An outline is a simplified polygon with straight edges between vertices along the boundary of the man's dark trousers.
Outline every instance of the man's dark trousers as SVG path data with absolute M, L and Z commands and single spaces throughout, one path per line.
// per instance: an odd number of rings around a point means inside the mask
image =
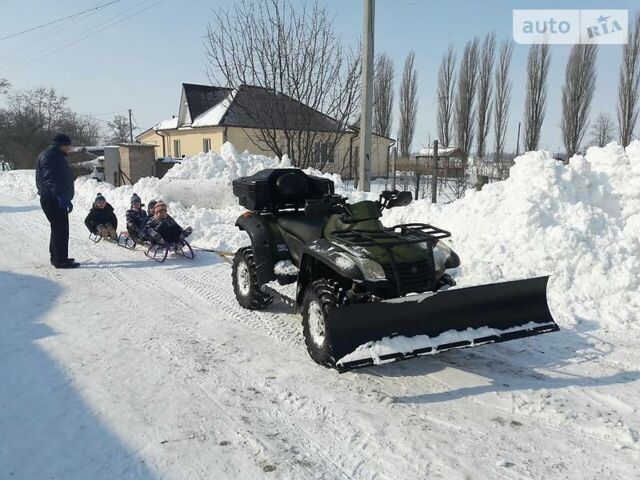
M 45 196 L 40 199 L 41 206 L 51 227 L 51 232 L 49 248 L 51 260 L 54 264 L 59 264 L 65 262 L 68 258 L 69 223 L 67 210 L 60 207 L 57 199 L 52 197 Z

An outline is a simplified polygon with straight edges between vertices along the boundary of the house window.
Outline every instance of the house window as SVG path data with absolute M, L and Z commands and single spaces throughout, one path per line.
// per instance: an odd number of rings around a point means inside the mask
M 318 143 L 314 146 L 314 163 L 317 165 L 322 165 L 328 163 L 326 162 L 332 163 L 334 160 L 333 155 L 330 155 L 328 142 L 323 141 Z
M 203 152 L 206 153 L 210 151 L 211 149 L 211 139 L 209 138 L 204 138 L 203 141 Z
M 180 140 L 174 140 L 173 143 L 173 153 L 175 158 L 181 158 L 181 144 Z

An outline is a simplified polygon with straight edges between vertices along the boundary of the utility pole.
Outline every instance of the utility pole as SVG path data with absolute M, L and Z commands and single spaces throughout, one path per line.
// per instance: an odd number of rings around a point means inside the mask
M 359 189 L 366 192 L 370 191 L 371 148 L 372 140 L 373 87 L 374 65 L 374 33 L 375 11 L 375 0 L 364 0 L 363 48 L 362 69 L 362 88 L 361 113 L 359 137 L 359 180 L 358 185 Z
M 433 143 L 433 160 L 432 165 L 433 169 L 432 174 L 431 197 L 431 202 L 435 204 L 437 201 L 437 180 L 438 158 L 438 140 L 436 139 Z
M 130 109 L 128 109 L 129 119 L 130 143 L 133 144 L 133 135 L 132 116 L 132 110 Z
M 520 155 L 519 154 L 520 136 L 521 126 L 521 122 L 519 122 L 518 125 L 517 139 L 516 150 L 516 156 Z

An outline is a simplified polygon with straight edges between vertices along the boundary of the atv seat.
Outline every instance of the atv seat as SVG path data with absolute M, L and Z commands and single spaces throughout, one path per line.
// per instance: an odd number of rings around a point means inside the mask
M 324 227 L 327 221 L 327 217 L 321 216 L 314 216 L 297 215 L 293 216 L 285 216 L 277 218 L 277 224 L 282 230 L 299 239 L 305 244 L 317 239 L 321 238 Z

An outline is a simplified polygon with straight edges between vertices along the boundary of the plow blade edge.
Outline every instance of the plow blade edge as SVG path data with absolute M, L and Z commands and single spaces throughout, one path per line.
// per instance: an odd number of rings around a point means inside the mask
M 349 305 L 334 309 L 327 320 L 331 331 L 330 339 L 336 366 L 341 371 L 423 355 L 433 354 L 452 349 L 506 341 L 559 330 L 549 311 L 546 295 L 547 277 L 534 278 L 416 295 L 373 303 Z

